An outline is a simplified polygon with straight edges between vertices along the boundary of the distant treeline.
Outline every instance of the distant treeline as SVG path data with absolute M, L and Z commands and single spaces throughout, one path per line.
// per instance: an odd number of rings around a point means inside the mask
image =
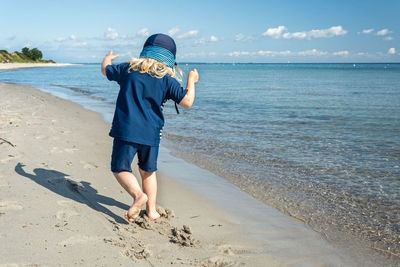
M 12 53 L 9 53 L 5 50 L 0 50 L 0 62 L 17 63 L 54 63 L 54 61 L 52 60 L 44 60 L 42 59 L 43 55 L 41 51 L 37 48 L 30 49 L 26 47 L 25 47 L 21 49 L 21 52 L 16 51 Z

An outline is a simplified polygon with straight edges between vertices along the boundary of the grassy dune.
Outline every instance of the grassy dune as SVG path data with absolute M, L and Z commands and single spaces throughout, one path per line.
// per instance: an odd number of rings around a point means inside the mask
M 20 52 L 14 51 L 16 52 L 10 53 L 9 53 L 5 50 L 0 50 L 0 62 L 7 61 L 10 63 L 54 63 L 54 61 L 52 60 L 42 60 L 44 59 L 33 60 L 27 56 Z

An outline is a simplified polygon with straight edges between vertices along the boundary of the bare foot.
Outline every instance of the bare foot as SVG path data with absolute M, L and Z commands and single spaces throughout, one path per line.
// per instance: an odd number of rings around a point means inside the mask
M 161 217 L 159 213 L 155 210 L 153 211 L 149 211 L 147 210 L 146 212 L 149 219 L 151 220 L 155 220 Z
M 148 198 L 146 194 L 144 192 L 143 194 L 137 197 L 132 205 L 129 209 L 125 214 L 125 218 L 130 222 L 133 222 L 140 213 L 141 207 L 147 202 Z

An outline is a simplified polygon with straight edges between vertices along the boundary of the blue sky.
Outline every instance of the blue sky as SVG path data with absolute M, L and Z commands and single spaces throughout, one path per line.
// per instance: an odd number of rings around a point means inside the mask
M 177 62 L 382 62 L 400 62 L 400 0 L 376 1 L 369 0 L 325 1 L 321 0 L 297 1 L 280 0 L 272 1 L 227 1 L 223 0 L 205 1 L 135 1 L 131 0 L 97 1 L 72 0 L 66 1 L 11 1 L 2 1 L 0 21 L 0 48 L 12 52 L 25 46 L 38 48 L 44 52 L 44 58 L 50 58 L 60 62 L 100 62 L 110 48 L 120 55 L 119 61 L 138 56 L 145 39 L 151 34 L 160 32 L 172 35 L 177 44 Z

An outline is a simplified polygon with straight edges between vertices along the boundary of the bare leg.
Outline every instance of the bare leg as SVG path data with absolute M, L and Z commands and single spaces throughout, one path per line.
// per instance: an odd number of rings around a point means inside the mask
M 148 216 L 149 219 L 154 220 L 160 217 L 160 214 L 157 212 L 156 207 L 157 185 L 157 183 L 156 172 L 151 172 L 151 173 L 144 171 L 143 170 L 139 168 L 139 170 L 142 180 L 143 190 L 148 197 L 148 200 L 146 204 L 146 212 Z
M 123 171 L 119 173 L 113 173 L 117 180 L 124 189 L 133 197 L 134 201 L 132 205 L 129 209 L 125 214 L 126 219 L 130 222 L 133 222 L 140 212 L 141 207 L 147 202 L 148 198 L 146 194 L 142 191 L 135 176 L 131 172 Z

